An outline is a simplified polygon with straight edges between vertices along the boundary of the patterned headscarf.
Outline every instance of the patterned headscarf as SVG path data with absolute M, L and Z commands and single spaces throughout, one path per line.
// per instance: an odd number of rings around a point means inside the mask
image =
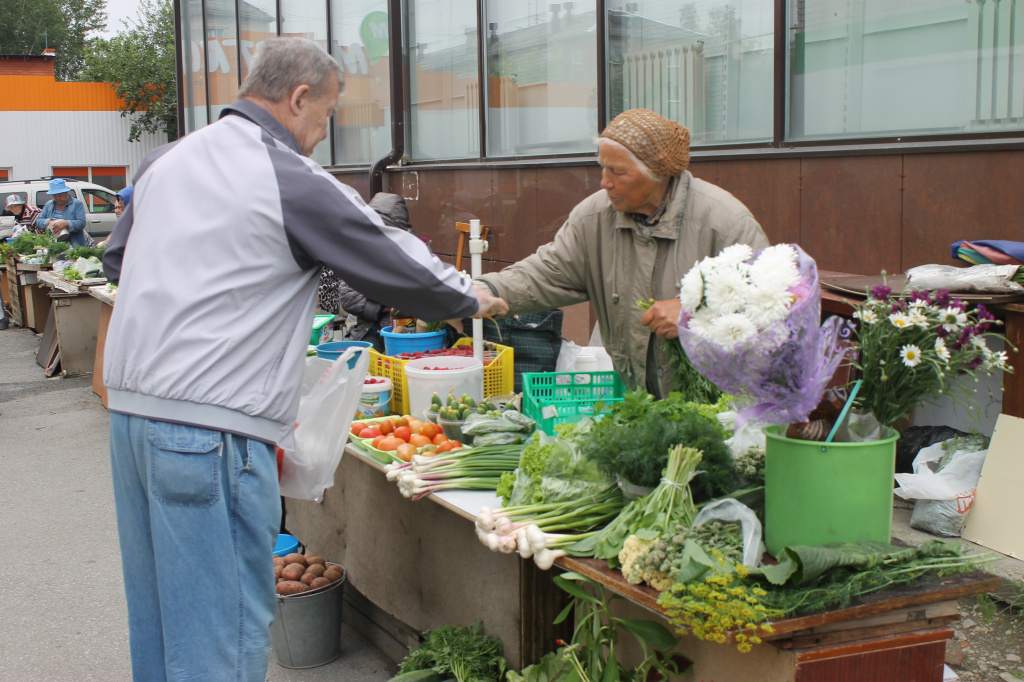
M 689 153 L 690 135 L 688 129 L 674 121 L 665 118 L 652 111 L 645 109 L 631 109 L 620 114 L 611 121 L 600 136 L 619 143 L 629 150 L 656 175 L 660 177 L 671 177 L 682 173 L 689 165 Z

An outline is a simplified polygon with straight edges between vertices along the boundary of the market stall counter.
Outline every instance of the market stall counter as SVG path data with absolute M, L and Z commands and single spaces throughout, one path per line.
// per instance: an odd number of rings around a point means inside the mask
M 55 322 L 57 345 L 59 349 L 62 369 L 67 375 L 73 376 L 93 373 L 102 303 L 88 294 L 88 286 L 99 282 L 93 281 L 83 283 L 69 281 L 60 274 L 50 271 L 40 272 L 38 276 L 41 283 L 52 290 L 48 295 L 52 299 Z
M 115 293 L 106 285 L 88 287 L 88 294 L 100 302 L 99 318 L 97 332 L 97 336 L 93 370 L 93 392 L 99 396 L 104 407 L 107 407 L 107 391 L 103 381 L 103 369 L 104 349 L 107 331 L 109 325 L 115 299 Z
M 431 495 L 420 501 L 406 500 L 384 476 L 382 465 L 357 446 L 349 445 L 322 503 L 286 499 L 286 526 L 315 552 L 346 567 L 350 582 L 348 619 L 395 660 L 404 656 L 406 646 L 415 645 L 417 632 L 449 624 L 483 622 L 484 630 L 502 640 L 509 663 L 517 668 L 533 662 L 556 647 L 557 638 L 568 639 L 562 626 L 551 625 L 568 599 L 551 581 L 558 569 L 577 571 L 625 598 L 615 608 L 620 616 L 668 622 L 653 589 L 628 584 L 619 572 L 609 570 L 603 561 L 562 557 L 552 571 L 540 571 L 532 561 L 489 551 L 476 538 L 472 522 L 481 508 L 501 506 L 492 492 L 452 491 Z M 997 589 L 999 578 L 978 572 L 881 592 L 854 602 L 847 608 L 773 622 L 774 632 L 745 654 L 730 643 L 716 644 L 684 635 L 677 650 L 696 664 L 681 680 L 728 680 L 732 682 L 815 682 L 840 679 L 856 670 L 856 679 L 941 681 L 946 641 L 954 635 L 949 626 L 957 618 L 956 599 Z M 629 656 L 629 646 L 623 642 L 623 656 Z

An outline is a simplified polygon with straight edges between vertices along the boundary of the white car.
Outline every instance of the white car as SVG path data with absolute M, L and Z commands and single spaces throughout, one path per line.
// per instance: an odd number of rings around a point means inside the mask
M 106 238 L 112 230 L 117 220 L 114 210 L 115 191 L 90 182 L 75 180 L 66 180 L 71 196 L 82 200 L 85 204 L 86 220 L 86 231 L 98 241 Z M 0 207 L 3 211 L 0 215 L 0 240 L 12 236 L 17 220 L 6 208 L 6 197 L 12 194 L 20 196 L 41 209 L 51 197 L 47 193 L 50 177 L 29 180 L 16 180 L 0 181 Z

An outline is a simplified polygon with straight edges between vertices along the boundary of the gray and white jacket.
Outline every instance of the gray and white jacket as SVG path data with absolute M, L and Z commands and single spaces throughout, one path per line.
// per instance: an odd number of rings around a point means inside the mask
M 300 397 L 302 372 L 311 329 L 319 272 L 323 265 L 373 299 L 430 320 L 466 317 L 479 312 L 471 283 L 434 257 L 418 237 L 385 225 L 353 189 L 338 182 L 317 163 L 301 155 L 293 136 L 266 111 L 243 99 L 224 110 L 219 121 L 148 154 L 135 178 L 133 199 L 113 231 L 103 262 L 107 278 L 119 286 L 105 345 L 104 376 L 111 411 L 230 432 L 273 443 L 285 439 L 295 421 Z

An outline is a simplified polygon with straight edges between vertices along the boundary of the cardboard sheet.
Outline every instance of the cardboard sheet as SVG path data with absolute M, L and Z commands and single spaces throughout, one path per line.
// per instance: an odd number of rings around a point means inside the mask
M 1024 507 L 1024 425 L 1024 419 L 1000 413 L 998 418 L 972 506 L 962 536 L 965 539 L 1018 559 L 1024 559 Z

